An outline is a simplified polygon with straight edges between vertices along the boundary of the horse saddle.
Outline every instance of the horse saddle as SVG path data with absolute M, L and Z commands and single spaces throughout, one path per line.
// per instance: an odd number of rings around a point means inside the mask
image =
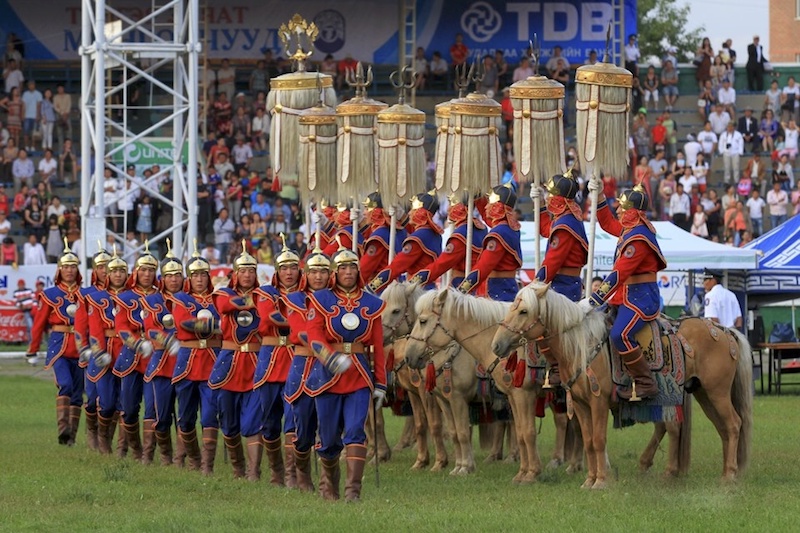
M 650 322 L 635 335 L 635 339 L 642 349 L 642 353 L 652 372 L 662 379 L 656 379 L 660 386 L 668 382 L 670 386 L 679 388 L 683 386 L 685 378 L 685 355 L 693 356 L 692 350 L 685 339 L 677 330 L 677 325 L 664 316 L 660 316 Z M 616 350 L 613 350 L 612 363 L 612 372 L 613 380 L 617 385 L 628 386 L 631 381 L 626 368 Z

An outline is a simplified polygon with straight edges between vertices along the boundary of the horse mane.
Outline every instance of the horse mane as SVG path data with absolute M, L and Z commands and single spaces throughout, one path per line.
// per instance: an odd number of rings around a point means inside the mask
M 407 295 L 407 289 L 412 285 L 407 282 L 400 282 L 394 281 L 387 286 L 387 287 L 380 296 L 383 301 L 388 302 L 392 302 L 398 300 L 404 302 L 408 296 L 409 310 L 414 310 L 417 302 L 419 299 L 425 292 L 418 284 L 414 284 L 414 288 L 410 295 Z
M 442 315 L 455 320 L 475 320 L 480 327 L 487 328 L 502 321 L 510 307 L 510 302 L 501 302 L 465 294 L 451 287 L 425 292 L 417 302 L 415 310 L 418 316 L 422 312 L 432 310 L 437 297 L 446 291 L 447 297 L 442 311 Z
M 579 370 L 584 371 L 595 354 L 595 348 L 598 343 L 604 342 L 608 335 L 608 326 L 602 313 L 594 312 L 584 315 L 577 304 L 539 281 L 534 281 L 519 292 L 518 297 L 529 310 L 530 316 L 538 316 L 548 329 L 551 336 L 558 335 L 558 342 L 562 356 L 571 363 L 573 374 Z M 543 300 L 537 294 L 537 290 L 546 289 Z

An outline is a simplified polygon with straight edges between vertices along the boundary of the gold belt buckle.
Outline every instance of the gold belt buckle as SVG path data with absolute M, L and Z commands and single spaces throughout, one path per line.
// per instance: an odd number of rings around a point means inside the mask
M 344 342 L 346 343 L 343 343 L 343 350 L 345 354 L 352 354 L 352 343 L 348 342 Z
M 287 336 L 283 335 L 285 336 L 279 336 L 279 346 L 286 346 L 287 344 Z
M 200 349 L 204 349 L 207 348 L 207 340 L 205 339 L 200 339 L 199 342 L 199 347 Z
M 248 344 L 243 344 L 239 346 L 239 351 L 241 352 L 245 352 L 249 351 L 248 348 Z
M 68 333 L 73 334 L 74 332 L 74 327 L 75 326 L 71 325 L 70 324 Z

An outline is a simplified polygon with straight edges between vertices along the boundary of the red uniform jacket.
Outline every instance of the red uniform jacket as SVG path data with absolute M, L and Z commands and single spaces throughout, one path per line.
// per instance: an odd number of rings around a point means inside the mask
M 176 336 L 181 343 L 201 340 L 206 338 L 192 329 L 187 329 L 183 324 L 197 319 L 197 312 L 203 309 L 213 308 L 212 297 L 211 293 L 200 295 L 192 293 L 187 299 L 192 298 L 198 307 L 192 313 L 181 298 L 177 298 L 172 310 L 176 325 Z M 189 351 L 188 360 L 173 377 L 173 384 L 185 378 L 192 381 L 207 381 L 216 358 L 216 350 L 210 346 L 205 348 L 193 348 Z M 221 335 L 214 335 L 210 338 L 215 342 L 219 342 Z
M 220 318 L 223 342 L 235 342 L 239 344 L 260 344 L 261 340 L 258 331 L 258 317 L 254 306 L 249 310 L 257 315 L 251 328 L 244 328 L 238 325 L 236 318 L 241 309 L 235 306 L 232 300 L 246 296 L 249 292 L 240 290 L 222 289 L 214 292 L 213 297 L 214 304 L 220 314 Z M 219 388 L 234 392 L 249 392 L 253 390 L 253 380 L 258 352 L 242 352 L 238 350 L 233 350 L 232 369 L 221 384 L 211 384 L 212 389 Z M 221 357 L 226 350 L 223 348 L 218 357 Z
M 551 283 L 561 268 L 583 268 L 586 264 L 588 256 L 588 249 L 586 244 L 568 228 L 564 226 L 557 228 L 551 235 L 551 227 L 552 219 L 548 211 L 542 210 L 540 218 L 540 235 L 549 239 L 549 247 L 542 261 L 542 268 L 545 276 L 539 280 L 545 283 Z

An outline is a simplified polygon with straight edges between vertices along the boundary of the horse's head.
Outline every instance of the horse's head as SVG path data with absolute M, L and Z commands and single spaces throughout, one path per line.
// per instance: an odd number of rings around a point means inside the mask
M 547 331 L 546 320 L 547 305 L 546 298 L 550 285 L 534 281 L 519 292 L 496 333 L 491 344 L 493 353 L 500 357 L 505 357 L 518 346 L 545 335 Z
M 417 318 L 406 345 L 406 360 L 411 368 L 422 369 L 433 354 L 444 348 L 454 340 L 452 332 L 443 321 L 443 313 L 448 296 L 449 288 L 423 294 L 419 299 L 416 306 Z
M 423 291 L 416 284 L 392 282 L 381 295 L 381 299 L 386 303 L 382 316 L 384 343 L 389 344 L 395 340 L 409 335 L 416 319 L 415 306 L 416 302 Z

